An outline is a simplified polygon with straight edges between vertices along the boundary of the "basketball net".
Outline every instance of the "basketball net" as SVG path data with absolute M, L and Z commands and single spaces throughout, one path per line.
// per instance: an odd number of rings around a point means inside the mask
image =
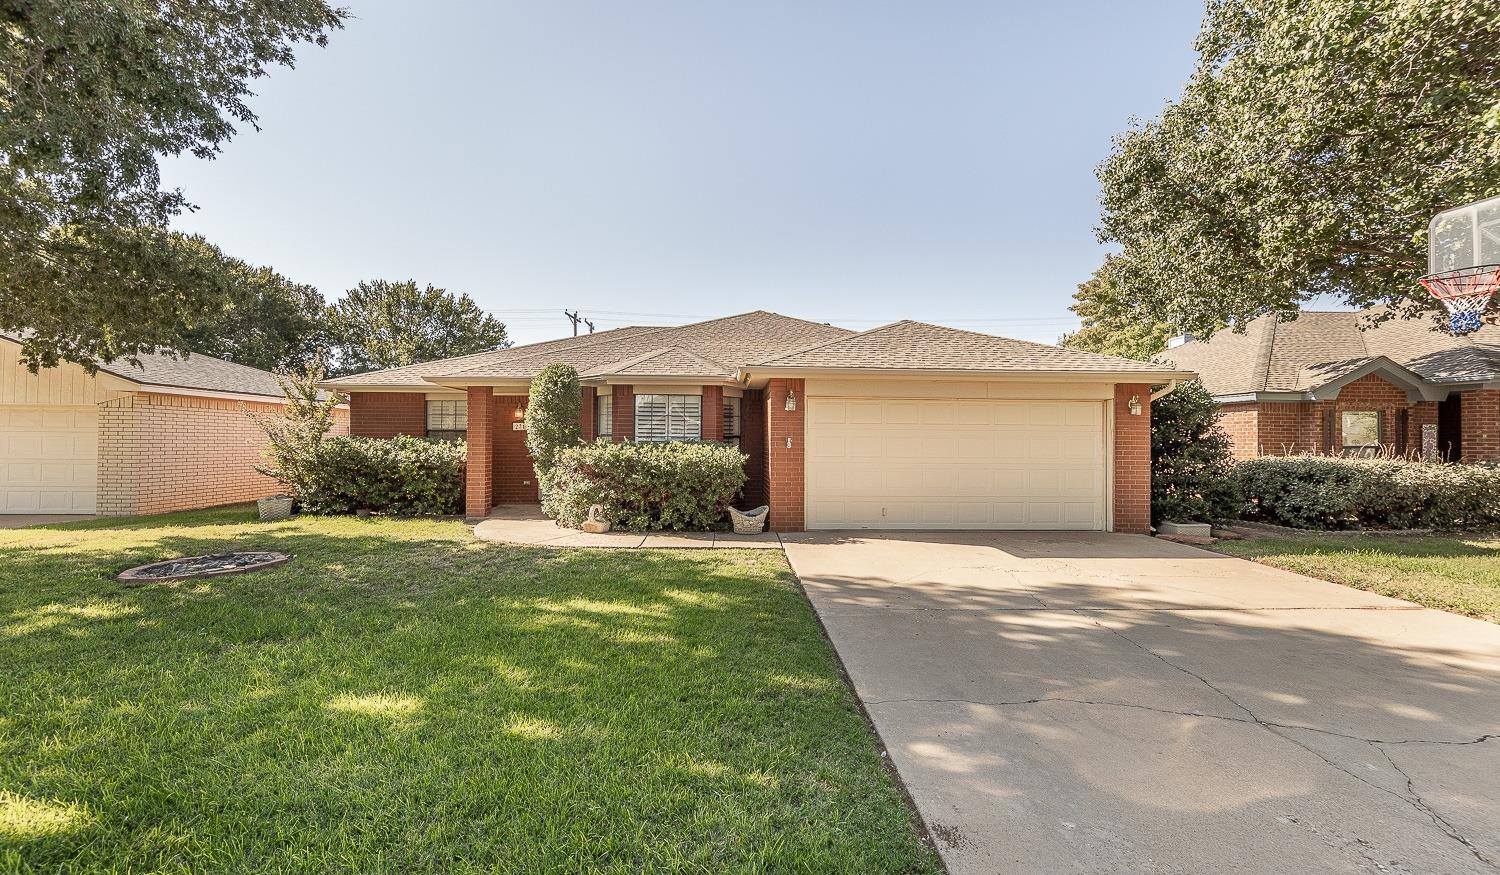
M 1483 315 L 1491 300 L 1500 288 L 1500 264 L 1492 264 L 1441 272 L 1420 278 L 1419 282 L 1450 311 L 1449 327 L 1453 334 L 1463 336 L 1477 331 L 1487 322 L 1495 322 L 1497 317 Z

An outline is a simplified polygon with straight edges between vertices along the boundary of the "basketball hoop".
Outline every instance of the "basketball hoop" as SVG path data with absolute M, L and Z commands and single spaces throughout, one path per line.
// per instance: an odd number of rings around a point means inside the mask
M 1484 313 L 1493 297 L 1500 289 L 1500 264 L 1490 264 L 1452 270 L 1421 277 L 1419 282 L 1450 311 L 1449 327 L 1452 333 L 1461 336 L 1471 334 L 1479 330 L 1486 320 Z

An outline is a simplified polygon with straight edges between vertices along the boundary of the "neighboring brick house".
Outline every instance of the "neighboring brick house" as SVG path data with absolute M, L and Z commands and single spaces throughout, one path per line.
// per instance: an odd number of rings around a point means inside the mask
M 30 373 L 19 359 L 20 340 L 0 333 L 0 514 L 81 514 L 122 515 L 156 513 L 249 501 L 277 493 L 278 484 L 254 470 L 266 440 L 246 415 L 246 410 L 275 411 L 284 397 L 272 373 L 200 355 L 179 359 L 163 356 L 144 356 L 139 367 L 118 360 L 91 374 L 72 362 Z M 347 408 L 336 409 L 335 432 L 347 432 Z
M 770 504 L 772 529 L 1069 529 L 1144 532 L 1149 529 L 1149 411 L 1153 389 L 1194 375 L 1173 368 L 905 321 L 862 333 L 760 311 L 677 327 L 633 327 L 336 379 L 323 386 L 350 395 L 351 433 L 379 437 L 404 434 L 467 438 L 466 508 L 469 517 L 485 517 L 496 504 L 536 502 L 538 490 L 521 431 L 530 378 L 555 361 L 572 365 L 583 379 L 581 429 L 584 440 L 707 440 L 735 442 L 747 456 L 744 507 Z
M 1250 323 L 1245 332 L 1220 331 L 1205 341 L 1193 341 L 1171 347 L 1158 357 L 1160 361 L 1198 372 L 1208 393 L 1222 406 L 1221 423 L 1232 438 L 1236 457 L 1297 454 L 1366 454 L 1381 451 L 1469 462 L 1500 460 L 1500 329 L 1489 325 L 1469 337 L 1456 337 L 1426 319 L 1383 318 L 1383 310 L 1358 312 L 1303 312 L 1296 320 L 1265 316 Z

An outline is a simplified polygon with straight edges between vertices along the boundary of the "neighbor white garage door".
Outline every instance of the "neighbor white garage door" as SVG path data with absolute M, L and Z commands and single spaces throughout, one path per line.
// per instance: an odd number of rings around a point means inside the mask
M 1106 426 L 1104 402 L 1090 401 L 908 400 L 809 398 L 806 467 L 807 527 L 817 529 L 860 528 L 893 529 L 1060 529 L 1101 530 L 1106 527 Z
M 0 405 L 0 513 L 44 513 L 83 514 L 95 512 L 98 432 L 97 410 L 90 407 Z

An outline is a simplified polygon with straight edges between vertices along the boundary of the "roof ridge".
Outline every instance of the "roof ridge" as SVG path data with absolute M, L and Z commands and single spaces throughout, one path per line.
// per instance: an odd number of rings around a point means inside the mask
M 1102 359 L 1115 360 L 1135 361 L 1139 360 L 1061 346 L 1060 344 L 1051 344 L 974 331 L 912 320 L 902 320 L 899 324 L 908 323 L 941 330 L 989 339 L 999 339 L 1024 346 L 1049 350 L 1062 349 L 1068 349 L 1070 353 Z
M 1254 385 L 1258 387 L 1258 391 L 1266 391 L 1268 387 L 1271 363 L 1274 352 L 1275 342 L 1280 322 L 1280 315 L 1274 313 L 1266 315 L 1269 321 L 1265 336 L 1260 340 L 1257 349 L 1257 358 Z
M 610 331 L 584 336 L 591 339 L 581 343 L 573 345 L 570 349 L 589 348 L 610 339 L 603 336 L 623 329 L 611 329 Z M 646 329 L 636 334 L 636 338 L 658 334 L 664 331 L 675 330 L 676 326 L 639 326 Z M 550 350 L 537 350 L 532 352 L 507 359 L 505 363 L 509 364 L 549 354 Z M 467 369 L 445 374 L 437 374 L 433 376 L 459 376 L 471 370 Z M 545 343 L 557 342 L 553 341 L 542 341 L 528 346 L 539 346 Z M 570 338 L 560 338 L 556 340 L 566 340 Z
M 913 320 L 899 320 L 894 322 L 824 341 L 820 341 L 806 346 L 780 352 L 769 358 L 763 359 L 758 362 L 744 363 L 748 366 L 755 365 L 766 365 L 780 359 L 812 351 L 838 343 L 844 342 L 871 335 L 879 331 L 894 327 Z

